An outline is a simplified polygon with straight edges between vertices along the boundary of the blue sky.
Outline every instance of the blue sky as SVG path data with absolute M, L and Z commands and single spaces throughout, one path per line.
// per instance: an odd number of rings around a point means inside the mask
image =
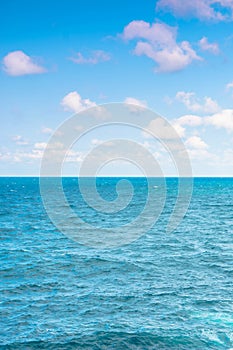
M 184 2 L 179 0 L 137 1 L 93 1 L 88 0 L 46 1 L 34 2 L 22 0 L 1 2 L 1 19 L 0 24 L 1 46 L 0 50 L 1 62 L 0 80 L 1 97 L 0 114 L 1 118 L 0 175 L 38 175 L 43 149 L 52 131 L 69 116 L 83 108 L 102 103 L 132 101 L 143 104 L 165 117 L 181 131 L 181 135 L 190 155 L 195 176 L 232 176 L 233 172 L 233 83 L 233 6 L 230 0 L 188 0 Z M 88 142 L 93 144 L 98 135 L 93 135 Z

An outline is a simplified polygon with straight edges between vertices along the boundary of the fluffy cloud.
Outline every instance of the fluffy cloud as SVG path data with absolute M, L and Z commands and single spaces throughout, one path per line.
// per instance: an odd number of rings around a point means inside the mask
M 223 128 L 227 130 L 229 132 L 233 132 L 233 109 L 225 109 L 227 110 L 223 110 L 220 112 L 208 117 L 205 117 L 205 123 L 213 126 L 217 128 Z
M 209 43 L 207 38 L 205 37 L 203 37 L 199 42 L 199 44 L 200 48 L 204 51 L 208 51 L 216 55 L 219 54 L 220 50 L 218 44 L 216 43 Z
M 124 101 L 124 103 L 128 104 L 128 108 L 130 112 L 135 113 L 137 113 L 141 111 L 141 108 L 147 108 L 147 104 L 146 101 L 136 99 L 136 98 L 131 97 L 127 97 Z
M 195 93 L 191 92 L 189 92 L 179 91 L 176 95 L 175 99 L 183 103 L 187 108 L 189 110 L 193 112 L 199 112 L 209 114 L 215 113 L 219 111 L 220 109 L 216 101 L 213 100 L 209 97 L 204 97 L 203 101 L 197 98 Z
M 135 48 L 133 52 L 134 54 L 139 56 L 144 55 L 156 62 L 157 66 L 156 71 L 161 72 L 172 72 L 181 70 L 188 66 L 195 60 L 201 60 L 201 59 L 192 48 L 188 41 L 182 41 L 181 43 L 177 43 L 176 36 L 177 38 L 177 29 L 162 23 L 157 23 L 151 24 L 144 21 L 131 21 L 124 29 L 122 36 L 123 40 L 138 40 Z
M 208 145 L 198 136 L 191 136 L 191 137 L 187 139 L 185 143 L 186 145 L 187 146 L 193 149 L 207 149 L 208 147 Z
M 74 91 L 69 93 L 62 99 L 61 104 L 63 107 L 65 111 L 70 111 L 76 113 L 80 112 L 88 108 L 95 107 L 96 105 L 96 103 L 88 99 L 83 99 L 77 91 Z
M 203 122 L 201 117 L 200 116 L 192 115 L 186 115 L 177 119 L 177 124 L 181 126 L 189 126 L 194 127 L 202 125 Z
M 210 116 L 198 117 L 200 116 L 192 115 L 186 115 L 179 118 L 175 121 L 177 125 L 184 126 L 188 126 L 193 127 L 209 125 L 213 126 L 218 129 L 221 128 L 225 129 L 228 132 L 233 132 L 233 109 L 226 109 L 218 112 Z
M 233 8 L 233 4 L 232 0 L 187 0 L 183 1 L 177 0 L 158 0 L 156 7 L 157 10 L 161 10 L 168 11 L 179 17 L 191 17 L 198 18 L 202 20 L 216 20 L 220 21 L 225 20 L 232 17 Z
M 70 60 L 77 64 L 94 64 L 94 65 L 101 62 L 109 61 L 111 58 L 110 54 L 101 50 L 95 50 L 97 51 L 93 51 L 92 56 L 85 58 L 81 52 L 79 52 L 74 56 L 76 57 L 71 57 Z
M 195 135 L 190 137 L 185 141 L 185 145 L 189 155 L 192 161 L 199 161 L 197 162 L 204 161 L 211 162 L 216 161 L 218 157 L 214 154 L 209 152 L 208 149 L 209 149 L 209 145 L 203 140 L 198 136 Z
M 185 128 L 181 125 L 175 121 L 175 122 L 172 123 L 172 125 L 176 132 L 181 138 L 185 136 Z
M 5 72 L 9 75 L 14 76 L 19 76 L 33 74 L 38 74 L 43 73 L 47 70 L 41 66 L 36 63 L 32 58 L 27 55 L 22 51 L 14 51 L 6 55 L 3 59 L 3 68 Z

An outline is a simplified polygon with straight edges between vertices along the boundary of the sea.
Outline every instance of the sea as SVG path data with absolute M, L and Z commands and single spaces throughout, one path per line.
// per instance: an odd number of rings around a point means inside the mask
M 169 219 L 177 192 L 178 178 L 166 178 L 166 203 L 156 223 L 146 232 L 131 242 L 113 247 L 92 247 L 72 239 L 57 228 L 51 220 L 44 208 L 40 192 L 39 177 L 0 177 L 0 349 L 24 350 L 37 349 L 87 349 L 94 350 L 111 349 L 122 350 L 133 349 L 178 350 L 233 349 L 233 178 L 194 178 L 193 193 L 189 207 L 180 224 L 173 232 L 166 232 L 166 223 Z M 91 220 L 92 225 L 97 223 L 96 235 L 101 222 L 107 223 L 108 216 L 99 215 L 83 205 L 77 178 L 64 178 L 63 184 L 65 193 L 74 210 L 86 220 Z M 135 190 L 131 205 L 117 213 L 111 213 L 108 227 L 115 226 L 122 222 L 127 222 L 139 215 L 146 192 L 146 178 L 129 178 Z M 106 200 L 115 198 L 118 178 L 99 178 L 97 182 L 98 191 Z

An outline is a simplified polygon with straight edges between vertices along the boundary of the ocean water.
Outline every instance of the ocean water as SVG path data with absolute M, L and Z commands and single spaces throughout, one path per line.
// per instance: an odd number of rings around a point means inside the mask
M 167 199 L 166 204 L 157 224 L 148 232 L 133 243 L 113 249 L 96 249 L 85 246 L 73 241 L 63 234 L 52 224 L 43 207 L 40 195 L 38 178 L 0 178 L 0 349 L 117 349 L 175 349 L 229 349 L 233 349 L 233 178 L 196 178 L 190 207 L 179 227 L 173 233 L 165 234 L 165 227 L 174 204 L 177 191 L 177 179 L 167 179 Z M 110 224 L 114 226 L 121 220 L 127 221 L 138 215 L 144 200 L 145 179 L 130 179 L 135 189 L 135 196 L 132 206 L 115 217 L 111 217 Z M 64 187 L 68 199 L 78 213 L 81 203 L 76 178 L 65 178 Z M 103 197 L 112 199 L 115 195 L 115 185 L 119 179 L 104 178 L 98 180 L 99 190 Z M 89 208 L 82 205 L 82 217 L 93 222 L 105 222 L 108 217 L 95 215 Z

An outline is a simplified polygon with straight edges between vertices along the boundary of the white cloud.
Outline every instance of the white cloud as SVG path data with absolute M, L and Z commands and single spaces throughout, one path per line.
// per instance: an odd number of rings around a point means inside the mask
M 179 136 L 180 137 L 184 137 L 185 135 L 185 128 L 175 121 L 172 125 L 175 130 Z
M 206 149 L 200 149 L 191 148 L 187 149 L 189 156 L 190 157 L 192 161 L 197 161 L 198 163 L 202 161 L 208 162 L 216 162 L 218 159 L 218 161 L 216 165 L 220 166 L 219 165 L 219 160 L 217 156 L 215 154 L 211 153 Z
M 202 101 L 198 98 L 194 92 L 190 92 L 178 91 L 175 98 L 179 101 L 183 103 L 187 108 L 189 110 L 193 112 L 210 113 L 210 114 L 218 112 L 220 109 L 216 101 L 209 97 L 204 97 L 203 101 Z
M 213 126 L 218 129 L 221 128 L 225 129 L 228 132 L 233 132 L 233 109 L 224 109 L 210 116 L 205 116 L 201 117 L 194 115 L 186 115 L 179 118 L 175 121 L 178 125 L 183 126 L 188 125 L 186 126 L 195 127 L 203 125 L 204 126 L 209 125 Z
M 93 51 L 92 56 L 85 58 L 81 52 L 79 52 L 74 56 L 76 57 L 71 57 L 70 60 L 77 64 L 94 64 L 94 65 L 101 62 L 105 62 L 110 60 L 111 58 L 110 54 L 104 51 L 100 50 L 95 50 L 97 51 Z
M 195 160 L 199 162 L 202 161 L 211 161 L 216 160 L 216 155 L 213 154 L 208 151 L 209 145 L 198 136 L 191 136 L 185 141 L 185 145 L 189 155 L 192 160 Z
M 83 99 L 77 91 L 74 91 L 69 93 L 62 99 L 61 104 L 63 107 L 65 111 L 69 111 L 77 113 L 89 108 L 97 106 L 96 103 L 88 99 Z
M 155 23 L 151 24 L 142 20 L 136 20 L 131 22 L 125 27 L 122 35 L 123 39 L 127 40 L 138 39 L 142 38 L 150 42 L 155 42 L 162 45 L 169 45 L 173 43 L 174 43 L 174 39 L 176 36 L 177 28 L 175 27 L 171 27 L 165 24 L 161 23 Z
M 216 55 L 219 54 L 220 50 L 218 44 L 216 43 L 209 43 L 207 38 L 205 37 L 203 37 L 199 42 L 199 44 L 200 48 L 204 51 L 208 51 Z
M 47 134 L 52 134 L 53 133 L 53 129 L 47 127 L 43 127 L 45 128 L 42 128 L 42 133 Z
M 226 165 L 231 165 L 229 164 L 233 165 L 233 150 L 231 149 L 225 149 L 223 153 L 223 155 L 222 159 L 223 163 L 228 164 Z
M 42 142 L 38 143 L 35 143 L 34 148 L 34 149 L 39 150 L 44 150 L 46 148 L 47 144 L 48 143 Z
M 75 151 L 71 149 L 69 149 L 66 155 L 65 162 L 71 163 L 76 162 L 74 163 L 78 162 L 82 162 L 83 160 L 84 154 L 81 152 Z
M 15 51 L 7 54 L 3 59 L 3 68 L 8 75 L 14 76 L 18 76 L 32 74 L 38 74 L 46 72 L 45 68 L 44 68 L 36 63 L 32 58 L 27 55 L 22 51 Z
M 216 20 L 220 21 L 232 18 L 233 4 L 232 0 L 187 0 L 183 1 L 179 0 L 158 0 L 156 7 L 157 10 L 161 10 L 168 11 L 179 17 L 192 17 L 197 18 L 203 20 Z
M 22 162 L 28 162 L 30 163 L 36 161 L 34 162 L 41 160 L 44 154 L 44 151 L 47 146 L 47 143 L 43 142 L 36 142 L 33 146 L 31 150 L 26 151 L 16 150 L 15 152 L 3 151 L 5 152 L 0 152 L 0 160 L 4 161 L 17 162 L 17 163 Z M 69 163 L 70 162 L 81 162 L 83 159 L 83 153 L 69 149 L 66 154 L 66 151 L 64 154 L 64 145 L 61 143 L 57 142 L 49 145 L 51 154 L 51 157 L 53 157 L 53 161 L 57 157 L 66 156 L 64 161 Z
M 183 126 L 190 126 L 194 127 L 199 126 L 203 124 L 203 121 L 201 117 L 200 116 L 192 115 L 186 115 L 181 117 L 176 120 L 177 124 Z
M 204 150 L 208 148 L 208 145 L 198 136 L 192 136 L 185 141 L 185 145 L 193 149 L 204 149 Z
M 220 112 L 215 114 L 211 116 L 205 117 L 205 123 L 213 126 L 217 128 L 223 128 L 227 130 L 229 132 L 233 132 L 233 109 L 225 109 Z
M 96 146 L 99 145 L 105 141 L 95 138 L 91 140 L 91 144 Z
M 128 40 L 138 39 L 133 53 L 139 56 L 144 55 L 153 60 L 157 64 L 156 71 L 161 72 L 172 72 L 181 70 L 185 68 L 195 60 L 201 60 L 201 59 L 192 48 L 188 41 L 182 41 L 181 43 L 177 43 L 176 36 L 177 38 L 177 28 L 161 23 L 155 23 L 151 24 L 144 21 L 131 21 L 124 29 L 122 36 L 123 39 Z
M 12 140 L 18 145 L 28 145 L 28 141 L 24 139 L 21 135 L 17 135 L 13 137 Z
M 161 118 L 157 118 L 157 119 L 152 120 L 149 124 L 147 128 L 154 135 L 159 139 L 170 140 L 174 139 L 172 140 L 178 139 L 178 134 L 180 138 L 184 136 L 184 128 L 179 125 L 175 123 L 173 125 L 169 124 Z M 148 134 L 145 132 L 143 132 L 144 137 L 146 137 L 150 138 L 150 134 Z
M 13 161 L 14 162 L 23 162 L 27 161 L 38 160 L 42 159 L 43 155 L 43 150 L 35 149 L 31 150 L 33 151 L 27 152 L 16 152 L 12 154 L 9 156 L 9 160 Z
M 233 88 L 233 82 L 231 82 L 227 84 L 226 87 L 227 91 L 228 91 Z
M 127 97 L 124 101 L 124 103 L 129 104 L 136 105 L 140 107 L 145 107 L 143 108 L 147 107 L 147 105 L 146 101 L 136 99 L 136 98 L 131 97 Z

